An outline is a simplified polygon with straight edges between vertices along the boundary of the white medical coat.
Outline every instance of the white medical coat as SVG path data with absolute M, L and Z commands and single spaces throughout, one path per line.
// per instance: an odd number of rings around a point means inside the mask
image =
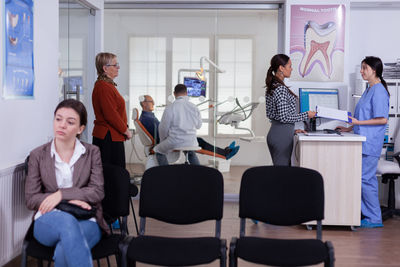
M 157 153 L 166 154 L 177 148 L 198 146 L 196 134 L 196 129 L 200 128 L 202 124 L 201 115 L 197 106 L 189 101 L 189 96 L 179 96 L 173 103 L 166 107 L 158 128 L 160 138 L 160 142 L 154 149 Z

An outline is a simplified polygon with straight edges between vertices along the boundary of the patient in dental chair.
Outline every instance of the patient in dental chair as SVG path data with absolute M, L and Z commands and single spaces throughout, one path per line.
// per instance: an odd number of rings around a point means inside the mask
M 155 116 L 153 112 L 154 110 L 154 102 L 153 98 L 149 95 L 144 95 L 144 99 L 140 103 L 142 110 L 139 120 L 150 134 L 152 135 L 156 142 L 157 145 L 160 141 L 158 132 L 159 120 Z M 197 137 L 197 141 L 199 145 L 203 150 L 211 152 L 206 154 L 213 155 L 215 150 L 216 156 L 222 158 L 229 159 L 233 157 L 239 150 L 240 146 L 235 146 L 235 140 L 228 146 L 224 148 L 216 147 L 205 141 L 203 138 Z

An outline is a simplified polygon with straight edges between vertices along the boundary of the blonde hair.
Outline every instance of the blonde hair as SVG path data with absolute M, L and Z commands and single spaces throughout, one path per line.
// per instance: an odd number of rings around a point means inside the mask
M 106 65 L 111 63 L 112 59 L 116 58 L 116 55 L 111 53 L 103 52 L 98 54 L 97 54 L 95 62 L 97 73 L 99 76 L 104 74 L 104 69 L 102 68 Z

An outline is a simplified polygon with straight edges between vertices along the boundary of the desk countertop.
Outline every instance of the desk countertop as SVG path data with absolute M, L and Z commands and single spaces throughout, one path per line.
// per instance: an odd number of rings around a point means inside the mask
M 345 142 L 358 141 L 363 142 L 361 141 L 366 141 L 366 137 L 364 136 L 359 135 L 351 133 L 345 133 L 347 132 L 343 133 L 341 134 L 343 135 L 330 135 L 312 136 L 308 136 L 302 133 L 297 134 L 298 140 L 301 141 L 341 141 Z

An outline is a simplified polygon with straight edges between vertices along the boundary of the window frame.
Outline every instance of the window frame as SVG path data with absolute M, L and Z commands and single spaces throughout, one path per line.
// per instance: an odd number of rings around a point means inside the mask
M 222 39 L 250 39 L 252 43 L 252 49 L 251 64 L 252 68 L 251 83 L 252 83 L 250 93 L 251 93 L 250 100 L 251 101 L 254 94 L 253 86 L 255 81 L 254 73 L 255 69 L 254 63 L 255 57 L 255 36 L 251 35 L 232 35 L 198 34 L 194 35 L 188 34 L 181 34 L 173 35 L 169 34 L 153 35 L 144 35 L 130 34 L 128 37 L 128 72 L 130 75 L 131 69 L 130 52 L 130 42 L 131 38 L 165 38 L 166 43 L 165 60 L 166 64 L 165 71 L 165 96 L 164 103 L 159 103 L 159 105 L 166 105 L 168 102 L 168 96 L 173 94 L 173 75 L 172 71 L 173 63 L 173 57 L 172 53 L 173 49 L 173 38 L 209 38 L 209 58 L 218 65 L 218 50 L 217 52 L 218 41 Z M 228 138 L 249 136 L 248 131 L 240 134 L 236 133 L 229 134 L 225 133 L 222 134 L 217 131 L 218 126 L 216 120 L 217 109 L 209 109 L 208 117 L 207 122 L 202 123 L 208 123 L 208 135 L 198 135 L 202 137 L 207 136 L 211 136 L 217 138 Z M 209 71 L 208 88 L 209 98 L 218 99 L 218 78 L 215 71 Z M 251 125 L 250 129 L 254 132 L 255 119 L 253 115 L 251 118 Z M 131 111 L 133 107 L 137 107 L 129 102 L 129 115 L 131 115 Z M 130 99 L 130 90 L 131 86 L 129 77 L 128 76 L 129 94 L 129 101 Z

